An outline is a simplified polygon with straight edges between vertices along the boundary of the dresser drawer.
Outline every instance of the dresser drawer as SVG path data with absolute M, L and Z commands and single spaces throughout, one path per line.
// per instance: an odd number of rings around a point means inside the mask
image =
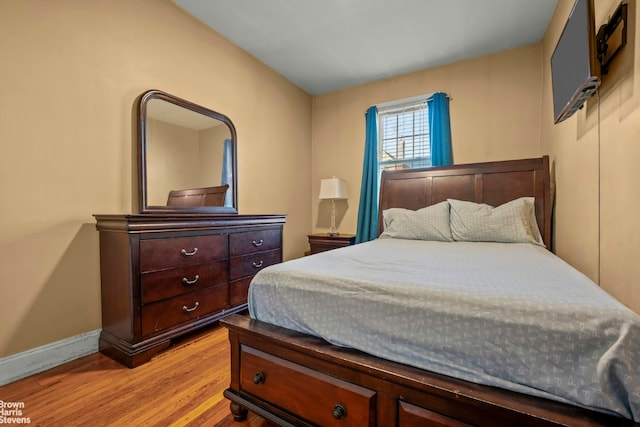
M 266 400 L 314 424 L 325 426 L 375 426 L 375 392 L 271 355 L 249 347 L 242 347 L 240 358 L 241 373 L 240 378 L 240 390 Z
M 281 246 L 281 229 L 268 229 L 266 230 L 258 230 L 247 232 L 237 233 L 233 233 L 229 235 L 230 256 L 237 256 L 260 251 L 265 251 L 282 247 Z
M 267 266 L 279 263 L 282 261 L 281 253 L 279 249 L 265 252 L 260 252 L 244 256 L 236 257 L 230 259 L 230 280 L 236 280 L 244 277 L 253 276 L 259 271 Z
M 167 329 L 200 317 L 207 314 L 217 312 L 228 307 L 228 285 L 220 285 L 181 295 L 173 298 L 142 306 L 142 335 L 147 336 L 162 330 Z
M 398 407 L 398 427 L 420 427 L 439 426 L 462 427 L 471 427 L 471 425 L 438 413 L 424 408 L 400 401 Z
M 223 260 L 202 264 L 189 265 L 181 267 L 154 271 L 141 274 L 141 292 L 143 304 L 153 302 L 196 290 L 226 283 L 228 280 L 227 260 Z
M 248 277 L 243 279 L 231 282 L 230 282 L 229 286 L 230 286 L 229 292 L 230 296 L 230 306 L 236 306 L 247 303 L 247 299 L 248 291 L 251 281 L 253 277 Z
M 209 235 L 185 237 L 154 239 L 146 239 L 140 241 L 140 269 L 143 272 L 192 264 L 202 263 L 215 260 L 226 259 L 228 255 L 227 235 Z

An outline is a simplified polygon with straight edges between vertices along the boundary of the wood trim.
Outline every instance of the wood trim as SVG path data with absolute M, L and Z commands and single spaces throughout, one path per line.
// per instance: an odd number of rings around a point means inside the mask
M 223 229 L 231 227 L 240 228 L 262 227 L 266 225 L 278 226 L 284 224 L 286 216 L 278 214 L 270 215 L 205 215 L 191 214 L 177 215 L 127 214 L 95 214 L 97 222 L 96 228 L 100 231 L 115 231 L 132 233 L 143 232 L 185 231 Z
M 98 351 L 98 340 L 101 330 L 99 329 L 77 335 L 0 359 L 0 386 L 4 385 L 29 376 L 63 364 Z

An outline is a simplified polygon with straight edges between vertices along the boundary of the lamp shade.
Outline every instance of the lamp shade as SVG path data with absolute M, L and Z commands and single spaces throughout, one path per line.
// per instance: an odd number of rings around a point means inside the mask
M 348 198 L 346 185 L 345 181 L 339 178 L 333 177 L 328 179 L 322 179 L 320 187 L 319 199 L 346 199 Z

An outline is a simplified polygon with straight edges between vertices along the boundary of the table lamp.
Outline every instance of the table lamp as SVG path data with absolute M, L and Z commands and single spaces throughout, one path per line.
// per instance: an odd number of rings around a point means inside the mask
M 335 216 L 336 212 L 335 207 L 335 200 L 348 198 L 346 185 L 345 181 L 336 177 L 333 177 L 328 179 L 322 179 L 320 185 L 319 199 L 325 200 L 326 199 L 331 200 L 331 225 L 329 233 L 327 235 L 332 236 L 336 236 L 340 234 L 336 231 L 335 220 Z

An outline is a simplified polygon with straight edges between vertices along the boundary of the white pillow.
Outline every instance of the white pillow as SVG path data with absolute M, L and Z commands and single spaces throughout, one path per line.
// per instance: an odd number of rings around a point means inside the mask
M 535 216 L 534 197 L 522 197 L 496 207 L 490 205 L 452 199 L 448 200 L 450 207 L 450 226 L 453 239 L 457 241 L 474 241 L 512 243 L 531 243 L 544 246 Z
M 449 211 L 449 204 L 446 200 L 437 204 L 426 207 L 415 211 L 401 208 L 391 208 L 383 211 L 383 226 L 384 230 L 379 238 L 393 238 L 417 240 L 444 241 L 453 241 L 450 228 Z

